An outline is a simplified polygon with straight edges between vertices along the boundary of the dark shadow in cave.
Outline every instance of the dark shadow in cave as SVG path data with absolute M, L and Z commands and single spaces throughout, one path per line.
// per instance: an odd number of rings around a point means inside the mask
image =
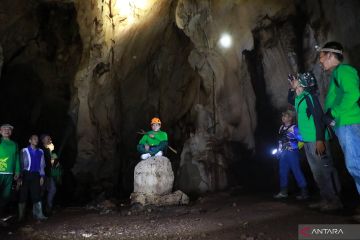
M 57 196 L 59 202 L 67 204 L 72 202 L 71 198 L 74 187 L 74 178 L 70 170 L 74 164 L 76 157 L 77 146 L 75 126 L 68 113 L 72 92 L 72 83 L 81 57 L 82 45 L 76 19 L 76 12 L 73 3 L 56 3 L 44 2 L 36 5 L 36 23 L 28 22 L 38 27 L 35 39 L 30 39 L 24 46 L 20 46 L 9 58 L 5 59 L 0 80 L 3 101 L 0 102 L 0 123 L 9 123 L 15 126 L 12 139 L 17 142 L 20 149 L 28 145 L 28 137 L 35 133 L 39 135 L 46 133 L 51 135 L 55 146 L 55 150 L 58 154 L 64 170 L 63 177 L 63 185 L 59 188 Z M 5 50 L 7 45 L 3 45 Z
M 266 87 L 264 75 L 264 71 L 262 67 L 262 57 L 258 49 L 259 41 L 259 37 L 256 37 L 258 32 L 254 31 L 254 50 L 249 51 L 245 50 L 243 53 L 247 62 L 248 68 L 250 75 L 256 98 L 256 109 L 258 122 L 257 123 L 257 127 L 255 131 L 255 140 L 256 144 L 255 149 L 255 153 L 252 157 L 250 166 L 253 178 L 252 183 L 253 187 L 265 190 L 275 190 L 277 182 L 275 172 L 275 167 L 276 163 L 271 155 L 271 149 L 277 146 L 277 130 L 280 126 L 280 122 L 279 118 L 280 114 L 278 110 L 274 109 L 268 102 L 269 96 L 266 91 Z

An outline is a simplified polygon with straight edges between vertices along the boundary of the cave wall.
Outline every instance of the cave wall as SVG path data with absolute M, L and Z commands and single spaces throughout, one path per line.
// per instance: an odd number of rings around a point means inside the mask
M 148 120 L 156 114 L 164 121 L 163 127 L 170 135 L 170 143 L 183 153 L 174 157 L 173 165 L 179 168 L 179 189 L 190 184 L 183 176 L 189 175 L 187 162 L 196 167 L 204 182 L 201 191 L 215 190 L 227 187 L 227 176 L 229 161 L 234 158 L 230 142 L 242 142 L 246 150 L 255 148 L 254 132 L 257 125 L 255 104 L 256 98 L 243 51 L 253 49 L 253 39 L 252 30 L 260 20 L 266 16 L 271 17 L 279 14 L 286 17 L 294 9 L 287 6 L 286 1 L 275 1 L 267 6 L 265 1 L 236 1 L 225 4 L 214 4 L 210 1 L 151 1 L 149 10 L 140 10 L 135 22 L 130 22 L 127 16 L 123 16 L 114 1 L 91 1 L 91 5 L 80 1 L 75 1 L 80 29 L 84 47 L 81 64 L 74 84 L 77 94 L 73 96 L 72 108 L 77 120 L 78 142 L 78 158 L 74 171 L 85 185 L 92 181 L 103 183 L 98 189 L 108 188 L 109 192 L 117 181 L 129 187 L 132 170 L 138 159 L 135 149 L 139 136 L 135 133 L 140 129 L 148 128 Z M 221 33 L 228 31 L 234 36 L 234 46 L 229 50 L 223 50 L 217 45 Z M 239 22 L 244 23 L 240 28 L 236 28 Z M 278 74 L 287 72 L 287 68 Z M 194 190 L 199 191 L 195 183 Z M 274 101 L 281 101 L 274 97 Z
M 139 158 L 135 147 L 141 136 L 136 133 L 142 129 L 148 130 L 150 117 L 159 116 L 163 122 L 163 129 L 168 132 L 171 146 L 177 150 L 178 154 L 168 151 L 168 155 L 177 174 L 175 187 L 194 194 L 223 189 L 234 184 L 248 184 L 270 185 L 275 183 L 271 178 L 273 167 L 268 155 L 268 148 L 275 143 L 280 111 L 287 107 L 287 74 L 307 70 L 315 71 L 323 98 L 329 79 L 318 65 L 314 46 L 323 44 L 329 40 L 337 40 L 343 43 L 348 54 L 346 59 L 352 64 L 360 67 L 360 35 L 358 29 L 360 3 L 355 0 L 342 1 L 256 0 L 213 1 L 209 0 L 150 0 L 146 1 L 110 0 L 3 0 L 0 12 L 0 80 L 11 105 L 0 103 L 1 121 L 9 121 L 16 126 L 15 139 L 24 142 L 31 131 L 54 133 L 59 146 L 65 145 L 63 153 L 70 153 L 68 168 L 72 168 L 78 183 L 78 196 L 88 199 L 102 193 L 126 195 L 132 191 L 133 170 Z M 233 37 L 233 45 L 228 49 L 221 48 L 218 41 L 223 33 L 227 33 Z
M 81 64 L 74 84 L 78 94 L 73 96 L 72 108 L 77 117 L 78 145 L 78 157 L 74 172 L 79 176 L 79 180 L 85 185 L 89 183 L 89 179 L 102 184 L 98 187 L 99 191 L 113 192 L 117 188 L 132 190 L 132 172 L 138 158 L 136 151 L 136 144 L 141 136 L 136 133 L 141 129 L 148 129 L 150 117 L 157 115 L 161 117 L 164 129 L 170 131 L 170 135 L 182 135 L 170 130 L 172 126 L 188 112 L 193 100 L 197 96 L 195 87 L 199 82 L 199 77 L 195 75 L 187 63 L 188 41 L 178 30 L 174 24 L 173 16 L 174 2 L 170 1 L 153 1 L 151 11 L 140 11 L 141 17 L 135 16 L 135 21 L 130 23 L 129 17 L 121 15 L 115 1 L 91 1 L 90 5 L 83 1 L 77 1 L 75 5 L 78 11 L 78 19 L 81 37 L 85 41 Z
M 74 179 L 71 170 L 76 159 L 76 149 L 77 145 L 74 119 L 68 114 L 72 92 L 72 85 L 80 60 L 82 49 L 82 45 L 76 20 L 76 13 L 73 3 L 62 1 L 57 2 L 53 1 L 18 0 L 14 1 L 2 0 L 0 4 L 0 81 L 2 92 L 1 96 L 3 100 L 0 104 L 0 123 L 10 123 L 15 127 L 12 138 L 18 143 L 20 148 L 27 146 L 29 136 L 34 133 L 39 135 L 46 133 L 51 135 L 57 152 L 61 160 L 64 171 L 63 185 L 58 189 L 58 199 L 65 203 L 71 201 L 72 192 L 75 188 Z
M 75 1 L 84 48 L 81 67 L 75 82 L 76 93 L 72 107 L 78 118 L 78 161 L 74 170 L 78 176 L 82 175 L 85 184 L 89 178 L 96 182 L 101 178 L 103 185 L 99 189 L 107 188 L 112 191 L 116 188 L 131 190 L 132 169 L 139 159 L 134 149 L 140 136 L 135 133 L 140 129 L 148 128 L 148 120 L 155 115 L 160 116 L 164 122 L 163 127 L 169 133 L 171 145 L 182 152 L 177 155 L 169 154 L 178 173 L 176 187 L 191 192 L 203 192 L 227 188 L 234 166 L 241 166 L 262 174 L 262 170 L 254 170 L 255 165 L 262 165 L 265 172 L 268 167 L 266 149 L 274 141 L 279 121 L 279 112 L 287 107 L 286 93 L 288 88 L 286 78 L 287 74 L 307 70 L 313 70 L 321 80 L 320 87 L 323 93 L 327 88 L 326 76 L 318 67 L 314 43 L 322 44 L 327 40 L 343 34 L 344 29 L 335 27 L 332 31 L 328 26 L 336 26 L 333 16 L 350 15 L 356 13 L 344 3 L 336 3 L 337 10 L 321 1 L 304 3 L 297 1 L 237 1 L 219 2 L 206 0 L 196 1 L 179 0 L 175 1 L 150 1 L 147 10 L 134 8 L 136 21 L 122 14 L 115 1 L 91 1 L 91 5 L 80 1 Z M 222 33 L 231 33 L 234 43 L 230 49 L 222 49 L 218 43 Z M 343 41 L 346 47 L 357 47 L 357 40 Z M 326 13 L 333 19 L 318 19 Z M 253 154 L 245 154 L 248 150 L 256 150 Z M 241 147 L 243 151 L 235 150 L 234 146 Z M 351 20 L 350 25 L 355 26 L 356 21 Z M 339 10 L 346 7 L 345 13 Z
M 56 148 L 60 155 L 64 154 L 64 166 L 70 169 L 74 163 L 76 156 L 76 141 L 73 121 L 68 114 L 72 92 L 71 83 L 75 75 L 82 50 L 82 44 L 79 36 L 75 8 L 71 2 L 40 1 L 31 0 L 27 1 L 18 0 L 14 1 L 2 0 L 0 14 L 0 44 L 2 48 L 3 63 L 0 82 L 4 90 L 2 97 L 7 100 L 0 103 L 1 115 L 0 119 L 2 123 L 9 122 L 15 126 L 14 137 L 21 147 L 27 144 L 28 136 L 33 133 L 41 134 L 48 133 L 52 135 Z

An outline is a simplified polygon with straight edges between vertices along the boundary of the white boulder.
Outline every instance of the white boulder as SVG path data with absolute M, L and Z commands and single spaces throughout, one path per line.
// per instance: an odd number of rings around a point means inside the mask
M 171 193 L 173 187 L 174 179 L 174 174 L 172 168 L 171 163 L 168 158 L 162 156 L 160 157 L 152 157 L 142 161 L 137 164 L 134 171 L 134 192 L 152 195 L 165 195 Z

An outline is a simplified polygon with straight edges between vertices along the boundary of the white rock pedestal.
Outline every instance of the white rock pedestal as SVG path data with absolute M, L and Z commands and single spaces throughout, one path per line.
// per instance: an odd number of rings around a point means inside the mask
M 170 205 L 189 204 L 189 199 L 187 195 L 180 191 L 178 191 L 171 193 L 174 181 L 174 173 L 173 173 L 170 161 L 165 157 L 152 157 L 148 159 L 140 162 L 136 166 L 134 172 L 134 191 L 130 196 L 132 204 L 137 203 L 143 205 L 154 205 L 159 206 Z

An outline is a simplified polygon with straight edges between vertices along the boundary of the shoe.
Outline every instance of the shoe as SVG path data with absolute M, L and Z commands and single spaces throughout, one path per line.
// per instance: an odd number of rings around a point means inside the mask
M 333 211 L 339 210 L 343 209 L 343 206 L 341 202 L 339 201 L 335 201 L 337 202 L 329 202 L 320 208 L 320 211 L 324 212 Z
M 327 201 L 323 200 L 321 200 L 321 201 L 310 204 L 307 206 L 311 209 L 319 209 L 326 205 L 327 203 Z
M 161 151 L 157 152 L 155 155 L 156 157 L 163 156 L 163 152 Z
M 288 198 L 288 194 L 284 192 L 280 192 L 272 197 L 275 199 L 283 199 Z
M 33 215 L 36 220 L 42 221 L 47 219 L 48 218 L 43 215 L 41 202 L 38 202 L 33 204 Z
M 296 199 L 299 200 L 305 200 L 309 199 L 309 194 L 307 189 L 306 188 L 302 188 L 300 194 L 296 196 Z
M 145 160 L 151 157 L 151 154 L 149 153 L 144 153 L 146 154 L 142 154 L 141 157 L 142 160 Z

